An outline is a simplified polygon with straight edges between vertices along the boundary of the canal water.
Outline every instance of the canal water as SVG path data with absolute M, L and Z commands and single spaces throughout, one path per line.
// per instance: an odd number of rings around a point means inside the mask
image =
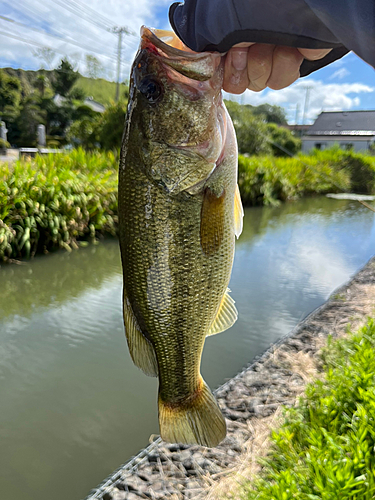
M 0 498 L 12 500 L 79 500 L 110 473 L 148 443 L 150 435 L 158 433 L 157 414 L 157 380 L 147 377 L 132 364 L 126 347 L 121 310 L 121 268 L 117 241 L 111 240 L 69 254 L 64 252 L 39 257 L 22 265 L 1 266 L 0 271 Z M 239 318 L 234 327 L 224 333 L 207 339 L 202 362 L 202 374 L 212 389 L 218 387 L 272 343 L 288 332 L 311 311 L 325 301 L 333 290 L 347 280 L 373 255 L 375 248 L 374 214 L 356 202 L 314 197 L 275 207 L 246 208 L 243 233 L 238 242 L 230 287 L 239 312 Z

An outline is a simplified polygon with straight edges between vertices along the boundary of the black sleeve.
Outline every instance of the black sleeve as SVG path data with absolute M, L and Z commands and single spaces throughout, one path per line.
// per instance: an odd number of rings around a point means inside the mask
M 374 0 L 185 0 L 185 3 L 175 3 L 171 5 L 169 14 L 172 27 L 185 44 L 195 51 L 212 51 L 227 52 L 235 43 L 246 42 L 266 43 L 311 49 L 328 48 L 333 49 L 327 56 L 317 61 L 304 61 L 301 67 L 301 76 L 305 76 L 341 57 L 352 49 L 366 61 L 375 66 L 375 15 Z

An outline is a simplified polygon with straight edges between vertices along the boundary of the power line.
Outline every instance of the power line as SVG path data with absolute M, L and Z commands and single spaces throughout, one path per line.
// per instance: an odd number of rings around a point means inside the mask
M 93 52 L 92 47 L 86 46 L 71 39 L 65 38 L 62 36 L 47 32 L 38 28 L 32 27 L 25 24 L 21 22 L 16 21 L 10 18 L 0 15 L 0 19 L 19 26 L 24 27 L 31 30 L 42 34 L 59 40 L 70 44 L 75 45 L 88 51 Z M 95 51 L 95 53 L 111 59 L 116 61 L 116 58 L 107 54 L 101 52 Z
M 98 13 L 92 9 L 87 7 L 83 8 L 73 0 L 54 0 L 54 3 L 59 5 L 70 12 L 84 20 L 108 32 L 113 32 L 113 22 L 105 18 Z M 126 34 L 136 36 L 132 31 L 126 28 Z
M 58 49 L 52 48 L 32 40 L 21 37 L 12 33 L 6 32 L 0 30 L 0 35 L 2 35 L 6 37 L 12 38 L 30 45 L 36 46 L 40 48 L 47 48 L 53 51 L 61 54 L 65 56 L 68 55 L 64 52 Z M 84 62 L 86 61 L 82 58 L 76 58 Z
M 107 29 L 112 32 L 113 25 L 113 21 L 112 21 L 96 11 L 84 3 L 77 0 L 65 0 L 65 2 L 70 4 L 74 7 L 80 10 L 85 13 L 85 11 L 92 17 L 94 17 L 94 20 L 99 19 L 100 23 L 107 24 Z M 127 28 L 126 29 L 126 34 L 133 36 L 137 35 L 131 31 Z
M 41 12 L 37 10 L 37 5 L 32 10 L 25 5 L 22 5 L 22 10 L 19 10 L 17 7 L 12 5 L 11 9 L 17 12 L 22 18 L 27 12 L 27 17 L 34 23 L 38 23 L 39 25 L 46 22 L 46 16 L 45 12 L 41 13 Z M 82 37 L 85 37 L 90 44 L 98 42 L 98 37 L 90 32 L 88 29 L 81 33 L 78 41 L 72 34 L 71 29 L 67 32 L 66 30 L 58 30 L 55 28 L 53 28 L 53 32 L 62 36 L 63 37 L 67 37 L 77 42 L 82 43 Z M 113 57 L 116 57 L 113 52 Z M 92 45 L 90 45 L 90 51 L 91 49 Z

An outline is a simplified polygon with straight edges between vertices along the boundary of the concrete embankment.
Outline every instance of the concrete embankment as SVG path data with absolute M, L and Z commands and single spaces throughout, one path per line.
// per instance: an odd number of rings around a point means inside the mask
M 277 415 L 281 405 L 289 406 L 294 404 L 298 395 L 302 393 L 311 373 L 319 369 L 317 353 L 324 344 L 329 333 L 334 337 L 344 334 L 349 322 L 354 329 L 364 323 L 368 315 L 373 314 L 375 299 L 375 257 L 348 282 L 333 293 L 328 301 L 305 319 L 287 336 L 272 346 L 259 358 L 235 377 L 218 389 L 215 393 L 227 422 L 228 434 L 224 442 L 215 448 L 207 448 L 163 443 L 159 437 L 138 455 L 121 467 L 91 493 L 85 500 L 92 500 L 187 499 L 219 498 L 214 489 L 227 475 L 239 474 L 245 478 L 250 470 L 256 469 L 256 459 L 265 451 L 258 434 L 263 422 L 268 425 L 273 415 Z M 249 460 L 255 464 L 251 469 Z

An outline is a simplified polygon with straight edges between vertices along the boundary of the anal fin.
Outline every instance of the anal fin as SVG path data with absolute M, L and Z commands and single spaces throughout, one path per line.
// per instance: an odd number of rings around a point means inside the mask
M 240 235 L 242 233 L 243 225 L 243 220 L 244 212 L 243 208 L 239 189 L 238 184 L 236 186 L 234 202 L 234 210 L 235 230 L 235 234 L 238 239 Z
M 138 324 L 128 298 L 124 289 L 123 304 L 123 311 L 125 330 L 129 351 L 134 364 L 138 367 L 147 375 L 157 377 L 158 375 L 158 369 L 156 355 L 153 346 L 144 336 Z
M 218 312 L 207 334 L 207 336 L 213 335 L 224 331 L 231 327 L 236 322 L 238 315 L 237 310 L 235 306 L 235 301 L 230 297 L 228 288 L 224 295 L 220 304 Z

